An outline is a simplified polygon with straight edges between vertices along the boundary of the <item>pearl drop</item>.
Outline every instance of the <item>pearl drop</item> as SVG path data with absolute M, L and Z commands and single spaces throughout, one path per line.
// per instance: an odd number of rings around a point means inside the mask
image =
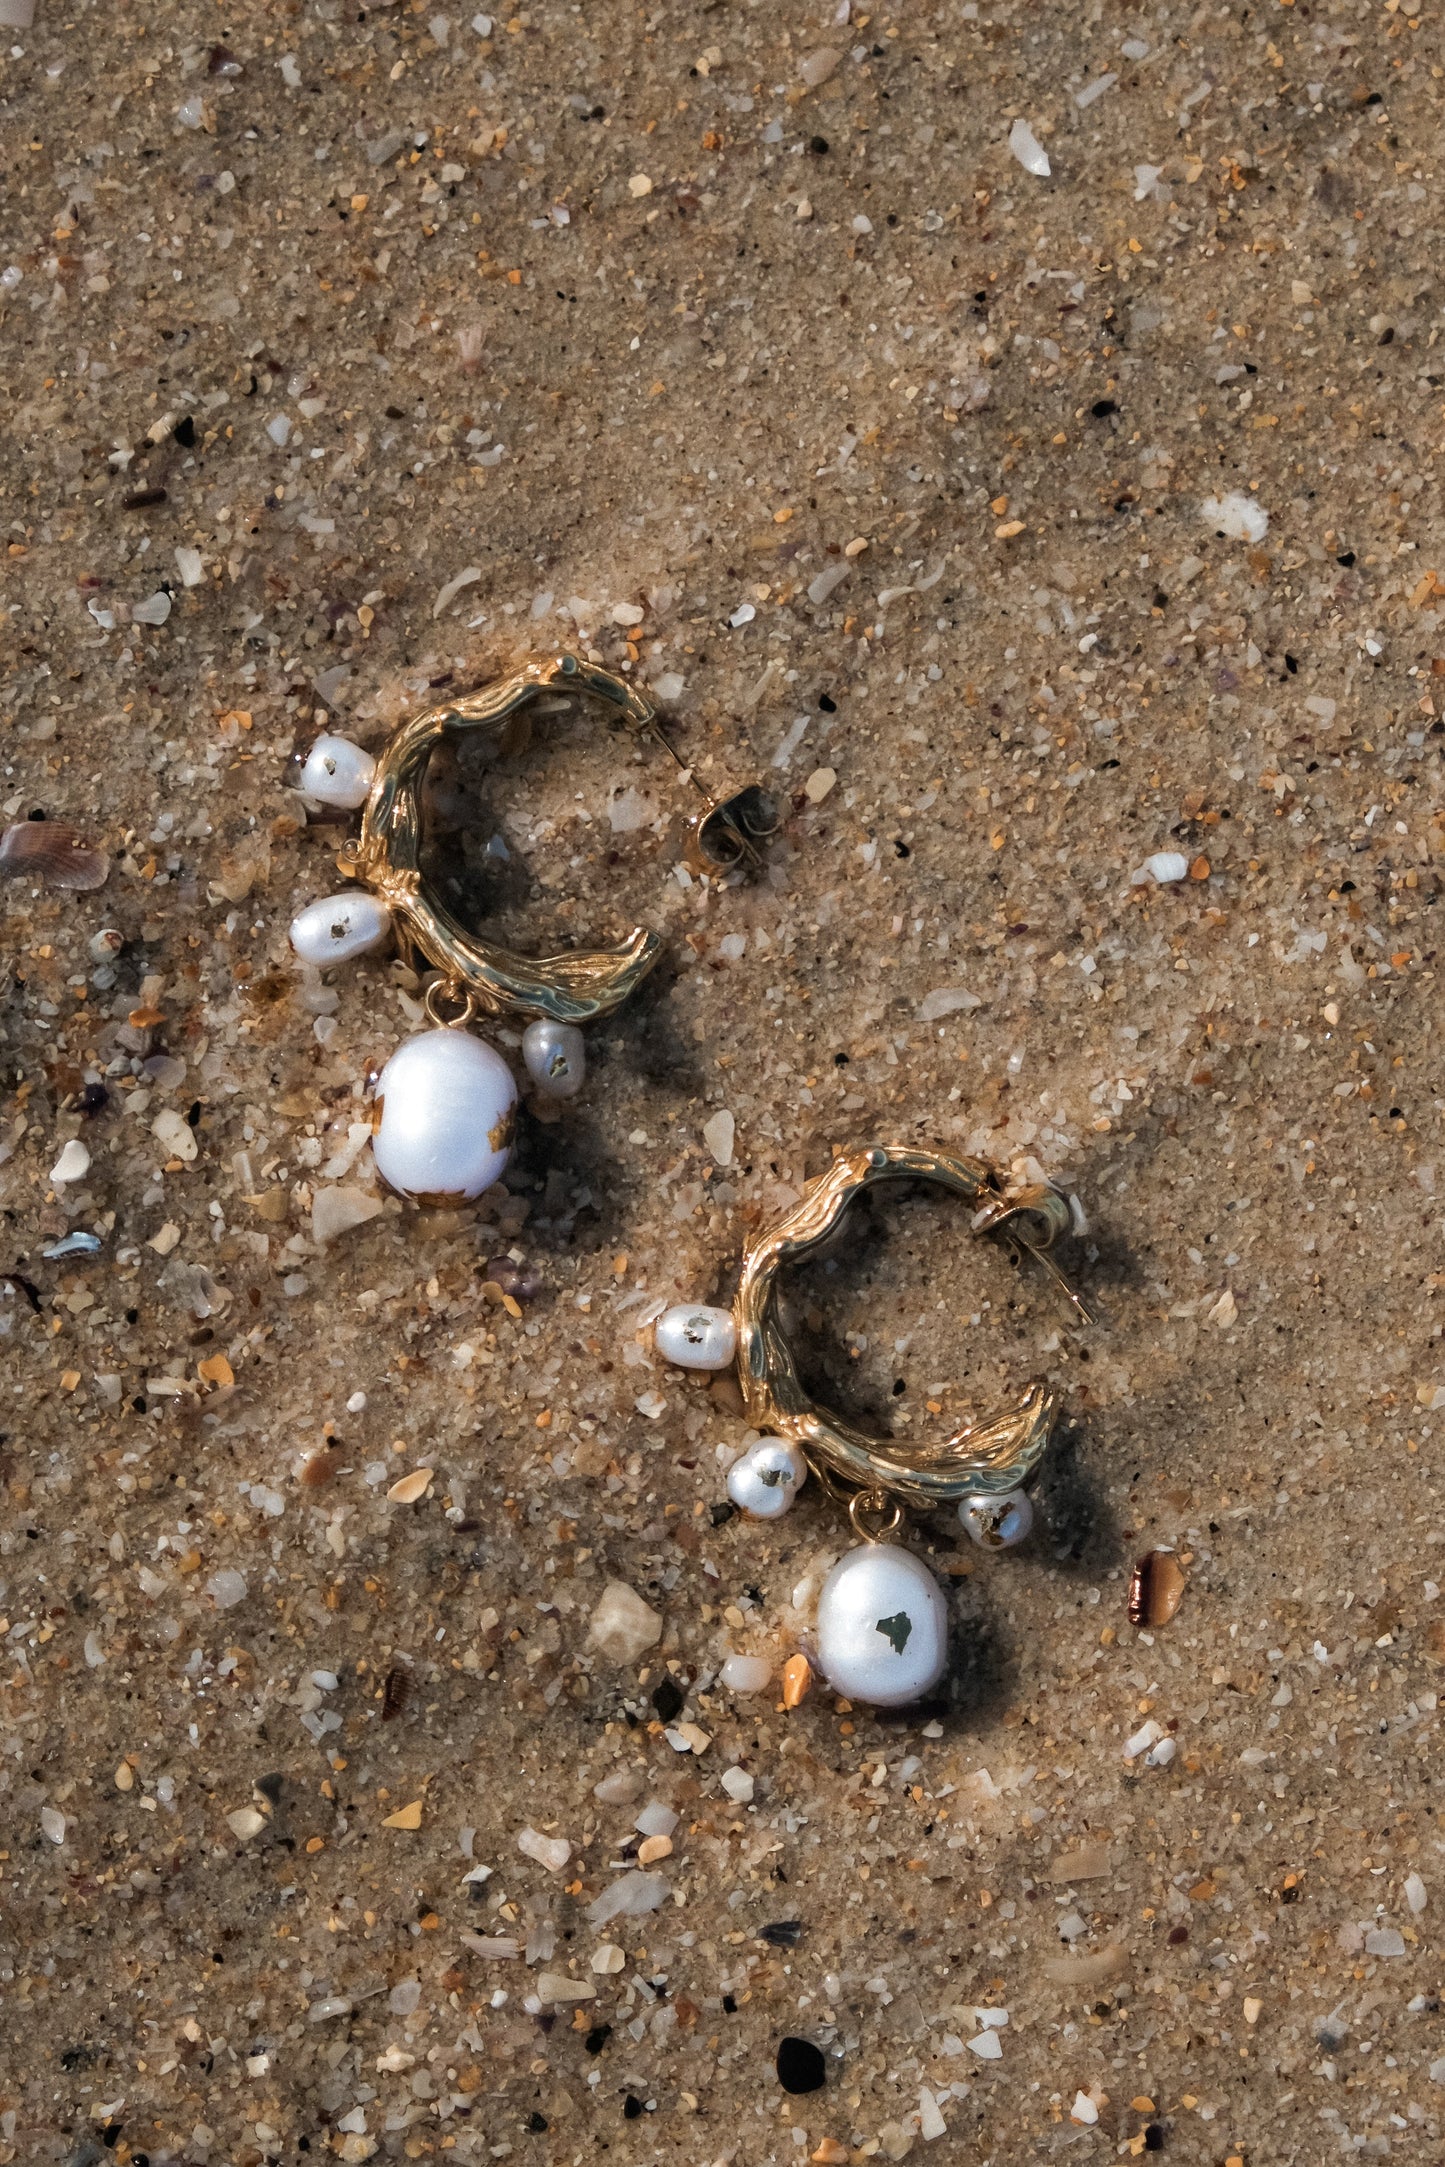
M 506 1164 L 512 1137 L 516 1089 L 510 1070 L 493 1048 L 461 1029 L 436 1029 L 406 1040 L 386 1065 L 375 1088 L 382 1118 L 371 1143 L 380 1176 L 398 1193 L 427 1200 L 474 1198 L 498 1180 Z
M 1032 1529 L 1034 1515 L 1031 1500 L 1024 1490 L 1014 1490 L 1001 1495 L 989 1496 L 980 1494 L 966 1497 L 959 1502 L 958 1515 L 961 1523 L 974 1542 L 985 1548 L 996 1549 L 1012 1546 L 1024 1540 Z
M 391 924 L 389 911 L 378 898 L 360 889 L 315 901 L 298 914 L 290 926 L 291 945 L 304 961 L 319 966 L 345 961 L 377 948 L 387 937 Z
M 539 1018 L 528 1025 L 522 1034 L 522 1054 L 528 1073 L 544 1093 L 558 1099 L 572 1098 L 581 1090 L 586 1070 L 585 1043 L 581 1030 L 575 1025 Z
M 706 1371 L 726 1369 L 735 1357 L 737 1339 L 735 1323 L 731 1311 L 713 1306 L 696 1304 L 673 1306 L 658 1319 L 654 1327 L 654 1342 L 658 1355 L 678 1368 Z
M 324 733 L 315 740 L 301 771 L 301 789 L 305 796 L 320 803 L 355 810 L 366 801 L 377 765 L 372 756 L 346 738 Z
M 819 1596 L 816 1635 L 819 1662 L 832 1688 L 844 1696 L 882 1707 L 902 1706 L 927 1693 L 941 1677 L 947 1660 L 947 1613 L 942 1593 L 932 1573 L 914 1555 L 895 1545 L 877 1542 L 849 1551 L 828 1574 Z
M 734 1463 L 727 1476 L 728 1496 L 735 1505 L 757 1519 L 777 1519 L 790 1509 L 808 1474 L 807 1462 L 799 1448 L 784 1438 L 766 1437 Z

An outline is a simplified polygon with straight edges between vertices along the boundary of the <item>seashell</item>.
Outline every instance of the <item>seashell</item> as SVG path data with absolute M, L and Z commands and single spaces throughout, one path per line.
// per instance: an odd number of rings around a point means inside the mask
M 1187 1577 L 1173 1552 L 1156 1549 L 1145 1554 L 1135 1566 L 1130 1582 L 1128 1596 L 1128 1617 L 1135 1627 L 1152 1628 L 1168 1623 L 1177 1611 L 1187 1584 Z
M 79 892 L 101 887 L 110 873 L 108 856 L 81 843 L 75 831 L 62 821 L 28 820 L 10 826 L 0 836 L 0 872 L 38 880 L 51 887 Z

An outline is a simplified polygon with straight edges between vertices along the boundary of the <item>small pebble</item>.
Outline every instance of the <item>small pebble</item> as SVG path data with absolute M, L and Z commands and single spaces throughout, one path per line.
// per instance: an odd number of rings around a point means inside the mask
M 826 2061 L 822 2050 L 812 2041 L 789 2034 L 780 2041 L 776 2055 L 777 2075 L 783 2090 L 794 2095 L 807 2094 L 823 2088 L 826 2080 Z
M 782 1680 L 782 1700 L 785 1707 L 791 1709 L 798 1707 L 810 1692 L 813 1682 L 813 1671 L 807 1657 L 799 1651 L 789 1658 L 784 1666 Z
M 765 1658 L 740 1654 L 730 1654 L 723 1663 L 719 1672 L 719 1681 L 727 1690 L 742 1694 L 755 1694 L 766 1690 L 772 1678 L 774 1666 Z
M 663 1625 L 662 1617 L 624 1582 L 613 1580 L 604 1586 L 589 1625 L 588 1642 L 610 1661 L 621 1666 L 634 1664 L 645 1651 L 660 1639 Z
M 640 1794 L 644 1786 L 645 1778 L 642 1769 L 630 1768 L 613 1771 L 593 1786 L 593 1796 L 601 1803 L 609 1805 L 625 1805 L 634 1801 Z
M 750 1773 L 737 1766 L 732 1766 L 725 1770 L 721 1778 L 722 1789 L 735 1803 L 742 1804 L 750 1803 L 754 1798 L 755 1781 Z

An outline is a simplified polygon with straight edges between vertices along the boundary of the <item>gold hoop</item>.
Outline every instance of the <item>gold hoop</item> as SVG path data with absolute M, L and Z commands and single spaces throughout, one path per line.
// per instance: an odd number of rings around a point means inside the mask
M 513 675 L 465 699 L 418 715 L 399 729 L 378 759 L 357 842 L 337 860 L 341 870 L 371 886 L 399 920 L 401 933 L 453 984 L 468 987 L 474 1013 L 511 1014 L 579 1024 L 608 1014 L 627 999 L 660 958 L 659 936 L 639 926 L 620 947 L 526 957 L 468 932 L 429 890 L 421 869 L 421 784 L 432 750 L 441 736 L 503 725 L 537 700 L 560 693 L 596 700 L 612 710 L 631 730 L 661 733 L 655 704 L 641 688 L 568 653 L 547 661 L 531 662 Z
M 880 1144 L 845 1151 L 784 1219 L 747 1245 L 733 1309 L 738 1338 L 737 1369 L 749 1421 L 756 1430 L 786 1437 L 800 1448 L 828 1488 L 837 1480 L 857 1490 L 848 1507 L 856 1525 L 884 1500 L 933 1507 L 973 1494 L 1000 1495 L 1025 1483 L 1044 1454 L 1060 1404 L 1058 1394 L 1041 1383 L 1032 1384 L 1015 1406 L 972 1422 L 934 1444 L 878 1439 L 814 1403 L 805 1392 L 778 1316 L 775 1284 L 780 1268 L 808 1256 L 830 1236 L 854 1198 L 866 1187 L 886 1180 L 912 1177 L 939 1184 L 975 1207 L 974 1229 L 1000 1234 L 1038 1256 L 1071 1224 L 1068 1204 L 1056 1191 L 1038 1186 L 1011 1198 L 1003 1193 L 992 1169 L 980 1161 L 900 1144 Z

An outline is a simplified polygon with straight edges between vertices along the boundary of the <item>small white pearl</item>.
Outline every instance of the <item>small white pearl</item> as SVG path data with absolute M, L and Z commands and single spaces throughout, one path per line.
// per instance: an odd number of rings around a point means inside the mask
M 386 1065 L 375 1088 L 382 1119 L 372 1141 L 373 1155 L 382 1178 L 399 1194 L 431 1200 L 474 1198 L 498 1180 L 506 1164 L 511 1143 L 516 1090 L 510 1070 L 494 1049 L 462 1029 L 436 1029 L 406 1040 Z
M 715 1306 L 695 1304 L 673 1306 L 658 1319 L 654 1328 L 654 1342 L 658 1355 L 678 1368 L 706 1371 L 726 1369 L 735 1358 L 737 1338 L 732 1312 Z
M 799 1448 L 784 1438 L 769 1437 L 762 1440 L 733 1464 L 726 1479 L 729 1499 L 742 1510 L 759 1519 L 777 1519 L 789 1510 L 808 1474 L 807 1462 Z
M 390 930 L 390 912 L 378 898 L 361 889 L 314 901 L 295 917 L 289 930 L 292 947 L 305 962 L 320 966 L 347 960 L 373 950 L 385 940 Z
M 377 765 L 373 757 L 351 741 L 339 736 L 324 733 L 315 740 L 301 771 L 301 788 L 304 795 L 317 802 L 347 809 L 356 809 L 366 802 Z
M 904 1548 L 879 1542 L 851 1550 L 831 1569 L 820 1592 L 817 1619 L 817 1648 L 820 1664 L 832 1688 L 845 1697 L 884 1707 L 904 1705 L 927 1693 L 941 1677 L 947 1660 L 947 1611 L 941 1591 L 930 1570 Z
M 528 1073 L 543 1092 L 557 1099 L 573 1098 L 581 1089 L 586 1073 L 585 1043 L 582 1032 L 577 1026 L 548 1019 L 538 1019 L 528 1025 L 522 1034 L 522 1054 Z
M 975 1495 L 963 1498 L 958 1505 L 958 1516 L 962 1525 L 974 1542 L 985 1548 L 996 1549 L 1012 1546 L 1024 1540 L 1032 1529 L 1034 1515 L 1031 1500 L 1025 1491 L 1015 1490 L 997 1496 Z

